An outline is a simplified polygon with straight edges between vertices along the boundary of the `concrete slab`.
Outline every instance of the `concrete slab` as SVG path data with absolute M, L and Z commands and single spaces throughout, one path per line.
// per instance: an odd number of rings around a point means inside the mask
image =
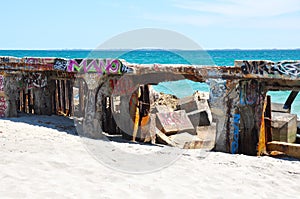
M 291 157 L 297 158 L 300 159 L 300 144 L 295 144 L 283 142 L 273 141 L 268 143 L 267 144 L 267 149 L 269 152 L 273 151 L 277 151 L 282 152 L 287 155 Z
M 183 132 L 183 131 L 187 132 L 191 132 L 191 133 L 195 132 L 195 130 L 191 122 L 187 116 L 185 111 L 184 110 L 181 110 L 172 112 L 164 113 L 158 113 L 156 114 L 157 116 L 156 124 L 159 130 L 168 135 L 173 134 L 179 132 Z

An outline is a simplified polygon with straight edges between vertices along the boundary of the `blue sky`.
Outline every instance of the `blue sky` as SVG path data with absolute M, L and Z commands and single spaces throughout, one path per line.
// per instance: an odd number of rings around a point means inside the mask
M 163 28 L 175 31 L 185 35 L 195 41 L 205 49 L 214 49 L 235 48 L 248 49 L 271 48 L 300 48 L 300 0 L 154 0 L 150 1 L 136 0 L 87 0 L 83 1 L 59 0 L 18 0 L 6 0 L 1 2 L 0 19 L 1 17 L 0 49 L 77 49 L 82 48 L 93 49 L 108 39 L 123 32 L 141 28 Z

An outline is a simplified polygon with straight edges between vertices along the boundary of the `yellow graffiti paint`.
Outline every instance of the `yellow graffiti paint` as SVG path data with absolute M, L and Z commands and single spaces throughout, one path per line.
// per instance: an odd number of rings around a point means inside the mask
M 264 114 L 266 109 L 267 103 L 267 99 L 265 96 L 263 111 L 262 110 L 261 124 L 259 136 L 259 140 L 257 148 L 257 155 L 259 156 L 265 153 L 266 153 L 266 143 L 265 145 L 266 141 L 265 128 L 265 121 Z

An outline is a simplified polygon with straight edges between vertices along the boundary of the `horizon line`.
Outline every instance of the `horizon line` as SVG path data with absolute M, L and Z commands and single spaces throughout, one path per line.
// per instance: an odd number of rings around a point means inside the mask
M 300 50 L 300 48 L 216 48 L 198 49 L 175 49 L 177 48 L 172 49 L 152 48 L 148 48 L 130 49 L 122 48 L 116 49 L 118 48 L 106 49 L 99 49 L 79 48 L 47 48 L 23 48 L 25 49 L 19 48 L 0 48 L 0 51 L 4 51 L 6 50 L 11 51 L 9 50 L 24 51 L 122 51 L 131 50 L 129 51 L 136 50 L 169 50 L 188 51 L 209 51 L 236 50 L 281 50 Z

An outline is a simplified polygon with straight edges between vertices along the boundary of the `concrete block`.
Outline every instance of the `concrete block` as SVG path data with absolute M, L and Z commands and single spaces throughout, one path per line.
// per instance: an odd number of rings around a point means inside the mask
M 270 151 L 279 151 L 291 157 L 297 158 L 300 159 L 300 144 L 294 144 L 283 142 L 272 141 L 272 142 L 267 143 L 267 150 Z
M 169 139 L 174 143 L 180 148 L 184 148 L 185 144 L 186 146 L 188 142 L 189 143 L 196 141 L 202 141 L 195 135 L 190 135 L 192 134 L 185 132 L 181 132 L 183 133 L 178 133 L 174 135 L 169 136 Z
M 186 142 L 183 147 L 183 149 L 201 149 L 212 150 L 214 145 L 214 143 L 210 140 L 198 140 L 194 141 Z
M 211 125 L 211 119 L 208 111 L 204 110 L 205 111 L 197 110 L 189 113 L 187 113 L 187 115 L 188 117 L 192 123 L 195 128 L 198 126 L 207 126 Z
M 209 126 L 205 126 L 197 127 L 197 134 L 200 139 L 211 139 L 215 140 L 216 134 L 216 123 L 213 123 Z
M 187 115 L 195 129 L 197 128 L 197 125 L 198 127 L 200 123 L 200 119 L 201 111 L 197 110 L 189 113 L 187 113 Z
M 278 141 L 292 143 L 296 141 L 297 127 L 297 115 L 293 114 L 276 112 L 272 112 L 272 120 L 271 124 L 272 128 L 272 140 L 274 141 Z
M 209 108 L 208 105 L 209 93 L 201 92 L 196 92 L 194 95 L 182 98 L 178 100 L 178 104 L 181 110 L 186 110 L 186 112 L 190 112 L 196 110 L 200 110 Z
M 153 110 L 153 113 L 161 113 L 172 112 L 173 110 L 167 106 L 165 105 L 156 105 Z
M 211 124 L 212 122 L 212 114 L 209 105 L 205 96 L 204 94 L 204 97 L 200 95 L 202 93 L 195 93 L 194 95 L 179 99 L 179 104 L 178 102 L 179 107 L 181 110 L 185 110 L 188 114 L 189 118 L 195 127 L 196 126 L 206 126 Z
M 194 100 L 194 96 L 190 96 L 183 98 L 179 99 L 178 104 L 178 105 L 181 110 L 185 110 L 187 112 L 191 112 L 197 110 L 198 108 L 196 101 Z
M 157 141 L 159 143 L 166 144 L 173 147 L 177 147 L 177 144 L 174 142 L 167 136 L 158 129 L 156 127 L 156 131 Z
M 203 144 L 202 147 L 205 148 L 210 149 L 210 150 L 214 148 L 216 143 L 216 123 L 213 123 L 209 126 L 205 126 L 197 127 L 197 135 L 201 140 L 206 141 L 201 144 Z
M 203 92 L 197 91 L 194 93 L 195 99 L 198 98 L 198 100 L 203 99 L 208 100 L 209 98 L 209 92 Z
M 285 109 L 283 108 L 284 104 L 278 103 L 271 103 L 271 106 L 272 112 L 277 112 L 290 113 L 290 109 Z
M 156 124 L 159 130 L 168 135 L 183 131 L 190 132 L 195 132 L 195 130 L 191 122 L 187 116 L 185 111 L 184 110 L 181 110 L 172 112 L 164 113 L 157 113 L 157 119 Z

